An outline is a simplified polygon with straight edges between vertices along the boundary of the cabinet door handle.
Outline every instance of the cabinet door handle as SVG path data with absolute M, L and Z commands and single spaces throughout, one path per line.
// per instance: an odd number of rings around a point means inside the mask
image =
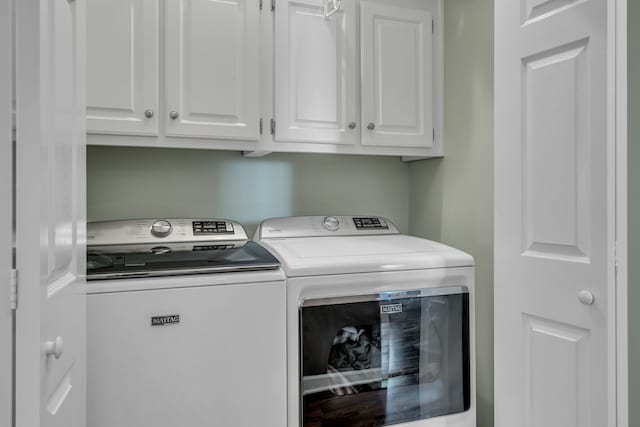
M 372 122 L 371 122 L 367 125 L 367 129 L 370 130 L 374 130 L 375 128 L 375 124 Z
M 154 115 L 154 111 L 150 109 L 146 109 L 144 112 L 145 117 L 148 118 L 152 118 Z
M 177 111 L 173 110 L 169 112 L 169 117 L 174 120 L 178 118 L 179 117 L 179 113 Z
M 348 124 L 348 128 L 352 130 L 356 128 L 356 122 L 353 121 Z

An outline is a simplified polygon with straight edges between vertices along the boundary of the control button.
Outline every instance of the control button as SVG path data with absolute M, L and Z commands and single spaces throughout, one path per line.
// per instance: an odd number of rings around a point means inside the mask
M 335 231 L 339 228 L 340 224 L 338 219 L 334 217 L 325 217 L 323 221 L 323 224 L 324 228 L 330 231 Z
M 166 254 L 171 253 L 171 249 L 168 247 L 162 246 L 158 246 L 150 249 L 151 253 L 152 253 L 155 255 L 162 255 Z
M 168 236 L 172 230 L 172 226 L 170 222 L 166 220 L 159 220 L 154 222 L 151 228 L 151 234 L 156 237 L 160 238 Z

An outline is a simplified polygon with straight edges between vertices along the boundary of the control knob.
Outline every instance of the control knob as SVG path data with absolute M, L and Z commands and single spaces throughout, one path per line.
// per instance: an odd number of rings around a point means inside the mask
M 151 234 L 156 237 L 162 238 L 168 236 L 172 231 L 172 226 L 170 222 L 166 220 L 158 220 L 153 223 L 151 230 Z
M 339 220 L 337 218 L 330 216 L 323 218 L 323 224 L 324 228 L 330 231 L 335 231 L 339 228 L 340 224 Z

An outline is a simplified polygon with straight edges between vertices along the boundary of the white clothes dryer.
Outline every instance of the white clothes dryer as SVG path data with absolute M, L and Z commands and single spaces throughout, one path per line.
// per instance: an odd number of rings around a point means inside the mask
M 253 239 L 271 251 L 280 262 L 286 276 L 288 385 L 287 390 L 288 427 L 312 427 L 331 426 L 368 427 L 390 425 L 424 427 L 476 427 L 475 372 L 474 279 L 474 261 L 470 255 L 440 243 L 401 234 L 392 222 L 382 217 L 360 216 L 308 216 L 270 219 L 262 222 Z

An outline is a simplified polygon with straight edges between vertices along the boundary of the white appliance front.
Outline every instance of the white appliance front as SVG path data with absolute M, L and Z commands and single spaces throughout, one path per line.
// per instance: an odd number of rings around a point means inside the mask
M 275 271 L 247 272 L 137 279 L 93 281 L 88 283 L 88 427 L 192 427 L 215 426 L 243 427 L 247 426 L 280 427 L 286 425 L 285 287 L 283 272 Z
M 319 427 L 324 425 L 357 427 L 390 425 L 424 427 L 476 427 L 475 372 L 474 267 L 455 267 L 400 271 L 296 277 L 287 280 L 288 427 Z M 347 339 L 353 344 L 348 350 L 341 347 Z M 400 316 L 401 322 L 392 323 L 393 316 Z M 411 318 L 410 310 L 419 314 Z

